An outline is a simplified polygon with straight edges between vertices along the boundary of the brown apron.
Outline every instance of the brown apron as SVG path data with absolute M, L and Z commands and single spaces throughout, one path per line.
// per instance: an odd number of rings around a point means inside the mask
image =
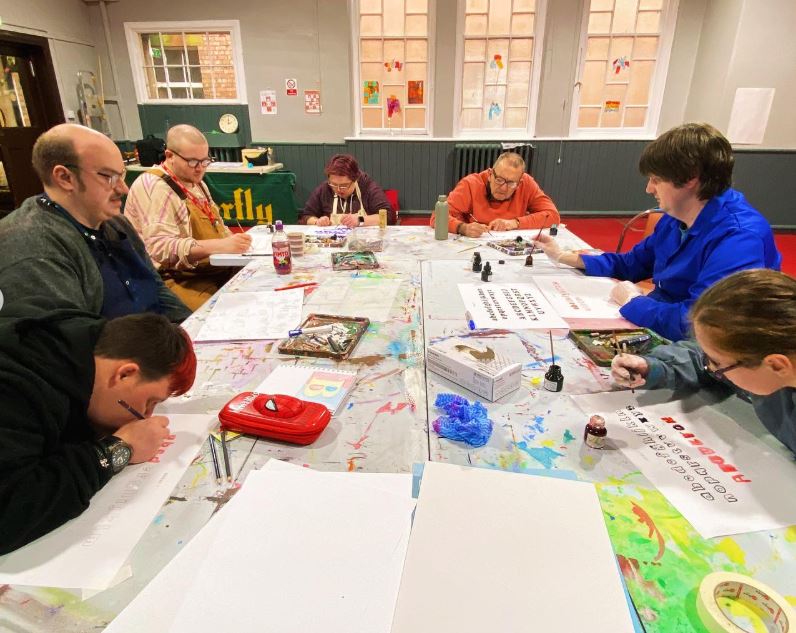
M 166 286 L 170 289 L 193 311 L 199 308 L 233 276 L 238 269 L 234 268 L 211 266 L 209 259 L 205 258 L 196 263 L 196 267 L 188 270 L 168 269 L 161 269 L 160 273 Z M 212 200 L 203 182 L 199 184 L 213 211 L 214 218 L 212 222 L 203 211 L 191 201 L 169 175 L 157 170 L 149 172 L 160 176 L 185 203 L 190 215 L 190 235 L 194 240 L 221 239 L 227 236 L 218 208 Z

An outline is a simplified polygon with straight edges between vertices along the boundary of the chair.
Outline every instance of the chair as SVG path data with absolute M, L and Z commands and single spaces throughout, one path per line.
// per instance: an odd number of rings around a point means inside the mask
M 619 237 L 615 253 L 620 253 L 627 233 L 632 230 L 636 231 L 640 229 L 633 228 L 634 223 L 641 218 L 646 218 L 646 223 L 643 230 L 642 238 L 649 236 L 653 232 L 656 225 L 664 213 L 656 209 L 649 209 L 639 213 L 634 216 L 624 225 Z

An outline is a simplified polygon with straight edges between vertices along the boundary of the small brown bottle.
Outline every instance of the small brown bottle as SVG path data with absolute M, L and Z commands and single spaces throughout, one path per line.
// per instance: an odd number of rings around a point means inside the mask
M 592 415 L 589 420 L 588 424 L 585 426 L 584 435 L 584 440 L 587 446 L 591 448 L 600 449 L 604 447 L 607 430 L 604 418 L 599 415 Z

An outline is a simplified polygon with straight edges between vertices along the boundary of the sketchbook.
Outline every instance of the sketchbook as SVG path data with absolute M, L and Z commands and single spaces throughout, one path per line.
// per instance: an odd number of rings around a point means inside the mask
M 356 382 L 356 372 L 338 369 L 334 367 L 303 365 L 280 365 L 268 375 L 265 379 L 255 390 L 260 393 L 273 394 L 277 393 L 291 396 L 307 401 L 322 404 L 334 415 L 339 409 Z

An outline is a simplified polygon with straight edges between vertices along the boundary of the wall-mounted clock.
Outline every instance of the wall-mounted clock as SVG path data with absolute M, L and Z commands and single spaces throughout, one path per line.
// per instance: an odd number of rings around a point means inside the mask
M 230 134 L 237 132 L 239 125 L 238 119 L 235 115 L 230 113 L 222 114 L 219 120 L 219 127 L 222 132 Z

